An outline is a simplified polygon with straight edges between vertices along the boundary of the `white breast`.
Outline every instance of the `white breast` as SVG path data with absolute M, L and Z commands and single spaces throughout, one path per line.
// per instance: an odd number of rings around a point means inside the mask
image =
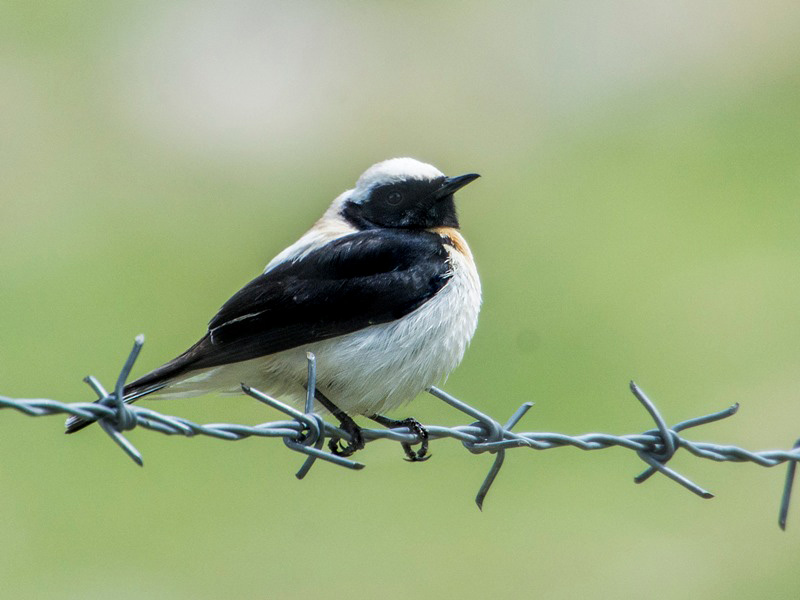
M 308 349 L 317 355 L 320 388 L 336 404 L 348 413 L 369 414 L 390 410 L 408 401 L 447 375 L 460 363 L 476 328 L 481 299 L 480 281 L 471 257 L 449 247 L 452 278 L 433 298 L 405 317 L 393 322 L 372 326 L 352 334 L 310 345 Z

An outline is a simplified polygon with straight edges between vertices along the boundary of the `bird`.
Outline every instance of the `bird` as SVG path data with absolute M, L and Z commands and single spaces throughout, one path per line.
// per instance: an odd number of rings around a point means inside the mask
M 354 187 L 339 195 L 308 231 L 269 262 L 263 272 L 235 293 L 210 320 L 206 333 L 184 353 L 123 387 L 126 404 L 148 396 L 165 399 L 214 393 L 224 395 L 241 393 L 244 384 L 301 406 L 307 395 L 307 352 L 316 356 L 315 410 L 324 409 L 336 417 L 350 440 L 332 437 L 328 446 L 335 455 L 348 456 L 364 447 L 363 435 L 353 416 L 364 416 L 389 428 L 406 427 L 418 437 L 419 451 L 403 443 L 407 460 L 418 461 L 428 459 L 428 434 L 414 417 L 395 421 L 382 413 L 395 410 L 446 377 L 460 363 L 476 329 L 481 303 L 481 284 L 471 250 L 461 232 L 453 194 L 480 176 L 474 172 L 450 178 L 434 166 L 406 156 L 375 163 L 358 178 Z M 94 421 L 75 415 L 66 421 L 66 433 L 75 433 Z

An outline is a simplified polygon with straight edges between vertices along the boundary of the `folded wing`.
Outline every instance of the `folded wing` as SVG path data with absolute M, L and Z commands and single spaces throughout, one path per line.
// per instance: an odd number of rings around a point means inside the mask
M 367 230 L 344 236 L 295 260 L 280 264 L 251 281 L 227 301 L 210 322 L 208 333 L 190 349 L 169 363 L 131 384 L 130 391 L 135 392 L 183 372 L 247 360 L 353 332 L 375 324 L 390 322 L 411 312 L 433 297 L 448 281 L 451 275 L 448 255 L 439 235 L 422 231 L 371 231 Z

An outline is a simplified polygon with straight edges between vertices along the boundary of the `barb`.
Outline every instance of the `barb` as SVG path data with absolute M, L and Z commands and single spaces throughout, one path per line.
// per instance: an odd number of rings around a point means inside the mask
M 643 483 L 658 471 L 702 498 L 713 498 L 712 494 L 666 465 L 679 450 L 683 449 L 698 457 L 716 461 L 751 462 L 766 468 L 788 463 L 788 467 L 779 515 L 779 526 L 785 530 L 796 466 L 800 459 L 800 439 L 790 451 L 768 451 L 754 452 L 733 446 L 691 441 L 681 436 L 679 432 L 732 416 L 738 411 L 738 405 L 707 415 L 686 420 L 669 427 L 654 404 L 635 383 L 631 381 L 630 390 L 655 422 L 656 427 L 639 434 L 616 435 L 596 433 L 572 436 L 559 433 L 537 432 L 516 433 L 512 430 L 533 405 L 529 402 L 521 405 L 504 425 L 434 386 L 428 392 L 450 406 L 476 420 L 471 424 L 452 427 L 426 426 L 429 440 L 451 438 L 460 441 L 469 452 L 495 454 L 495 458 L 474 500 L 480 509 L 504 462 L 506 450 L 513 448 L 540 450 L 569 446 L 588 451 L 619 447 L 634 451 L 649 467 L 634 479 L 634 483 Z M 231 441 L 252 437 L 282 438 L 286 447 L 307 456 L 295 477 L 304 478 L 318 459 L 351 469 L 362 469 L 364 464 L 322 450 L 327 438 L 349 439 L 349 434 L 313 412 L 316 377 L 316 364 L 314 354 L 308 353 L 307 395 L 303 412 L 243 383 L 242 389 L 248 395 L 284 414 L 288 419 L 263 423 L 253 426 L 223 423 L 197 424 L 180 417 L 164 415 L 148 408 L 125 404 L 123 397 L 124 385 L 144 342 L 144 336 L 138 336 L 110 394 L 92 375 L 84 379 L 99 397 L 95 403 L 63 403 L 48 399 L 17 399 L 0 396 L 0 408 L 13 409 L 28 416 L 71 415 L 96 420 L 117 445 L 137 464 L 143 465 L 142 455 L 122 433 L 137 427 L 148 429 L 164 434 L 190 437 L 200 435 Z M 383 439 L 410 444 L 422 442 L 408 427 L 388 430 L 362 429 L 365 443 Z

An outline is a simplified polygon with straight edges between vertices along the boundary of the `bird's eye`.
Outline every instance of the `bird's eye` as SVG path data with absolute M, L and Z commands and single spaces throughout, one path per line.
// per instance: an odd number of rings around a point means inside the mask
M 403 198 L 401 193 L 396 191 L 392 191 L 387 197 L 387 203 L 393 206 L 397 206 L 401 203 Z

